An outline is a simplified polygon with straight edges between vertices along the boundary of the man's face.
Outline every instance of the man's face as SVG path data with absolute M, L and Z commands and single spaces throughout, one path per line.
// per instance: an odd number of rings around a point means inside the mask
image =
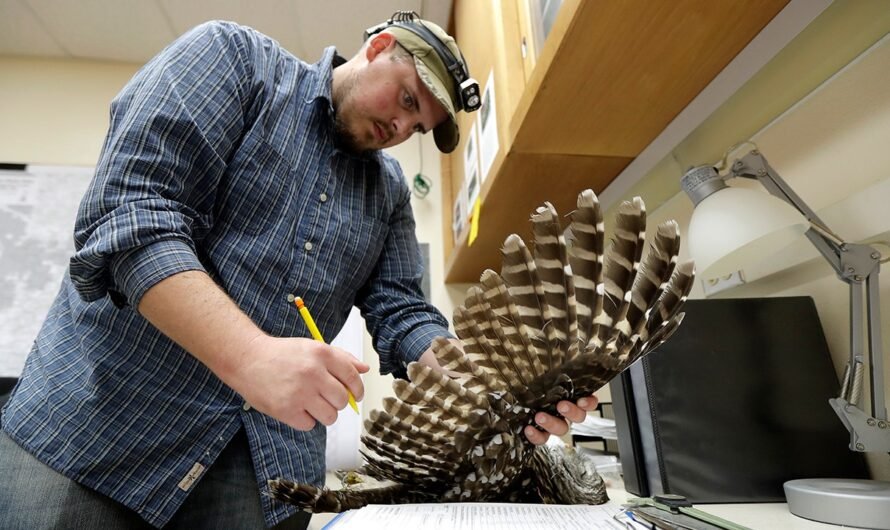
M 397 45 L 394 39 L 384 39 L 381 43 L 372 42 L 368 48 L 368 63 L 345 82 L 343 87 L 335 97 L 337 130 L 341 144 L 356 152 L 386 148 L 400 144 L 416 132 L 428 132 L 447 118 L 446 111 L 419 78 L 411 56 L 394 57 Z

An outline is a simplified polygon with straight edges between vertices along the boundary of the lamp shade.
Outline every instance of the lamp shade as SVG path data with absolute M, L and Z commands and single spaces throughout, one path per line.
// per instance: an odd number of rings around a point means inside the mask
M 688 246 L 700 275 L 705 278 L 713 278 L 729 274 L 750 265 L 761 261 L 790 244 L 810 228 L 805 217 L 792 206 L 778 198 L 752 189 L 736 187 L 726 187 L 706 197 L 696 205 L 688 227 Z

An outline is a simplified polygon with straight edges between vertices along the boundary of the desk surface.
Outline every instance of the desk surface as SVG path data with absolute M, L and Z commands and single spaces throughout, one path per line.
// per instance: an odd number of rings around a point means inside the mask
M 755 530 L 837 530 L 843 527 L 816 522 L 795 516 L 789 512 L 786 503 L 756 503 L 754 504 L 701 504 L 694 506 L 701 510 Z M 335 514 L 314 514 L 309 526 L 309 530 L 319 530 L 333 518 Z M 633 497 L 622 488 L 606 488 L 610 499 L 620 503 L 626 502 L 628 498 Z M 327 487 L 340 488 L 339 481 L 332 473 L 328 473 Z
M 786 503 L 740 503 L 738 504 L 696 504 L 695 508 L 750 528 L 754 530 L 837 530 L 842 527 L 813 521 L 795 516 L 789 511 Z M 634 496 L 622 489 L 607 488 L 610 499 L 621 503 Z

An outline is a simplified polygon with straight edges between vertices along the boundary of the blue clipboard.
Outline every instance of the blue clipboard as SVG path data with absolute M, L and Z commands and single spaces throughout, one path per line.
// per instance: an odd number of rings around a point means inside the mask
M 338 514 L 321 529 L 324 530 L 334 530 L 337 525 L 339 521 L 347 512 L 342 512 Z

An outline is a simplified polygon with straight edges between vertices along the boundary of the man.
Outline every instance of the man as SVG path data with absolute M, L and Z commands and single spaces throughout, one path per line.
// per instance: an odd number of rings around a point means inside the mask
M 384 373 L 404 374 L 406 363 L 417 360 L 438 366 L 429 348 L 433 337 L 447 335 L 447 321 L 423 300 L 419 287 L 421 273 L 408 188 L 397 162 L 379 150 L 403 142 L 416 132 L 433 131 L 438 148 L 448 153 L 458 144 L 459 95 L 438 54 L 419 36 L 394 26 L 372 35 L 352 60 L 344 61 L 330 47 L 313 66 L 297 60 L 264 35 L 234 24 L 215 22 L 191 30 L 144 66 L 112 103 L 111 123 L 94 178 L 82 202 L 75 228 L 76 251 L 57 297 L 36 340 L 20 382 L 4 411 L 0 450 L 0 520 L 4 528 L 133 528 L 144 527 L 199 528 L 306 527 L 308 516 L 260 494 L 266 479 L 281 476 L 312 483 L 323 482 L 325 429 L 347 403 L 347 388 L 360 400 L 365 365 L 346 352 L 311 340 L 289 295 L 305 298 L 325 336 L 334 337 L 354 304 L 362 310 Z M 550 433 L 564 434 L 566 422 L 540 414 L 541 426 Z M 422 22 L 459 58 L 456 43 L 436 25 Z M 585 411 L 565 401 L 564 416 L 580 422 Z M 529 439 L 541 444 L 549 434 L 529 428 Z

